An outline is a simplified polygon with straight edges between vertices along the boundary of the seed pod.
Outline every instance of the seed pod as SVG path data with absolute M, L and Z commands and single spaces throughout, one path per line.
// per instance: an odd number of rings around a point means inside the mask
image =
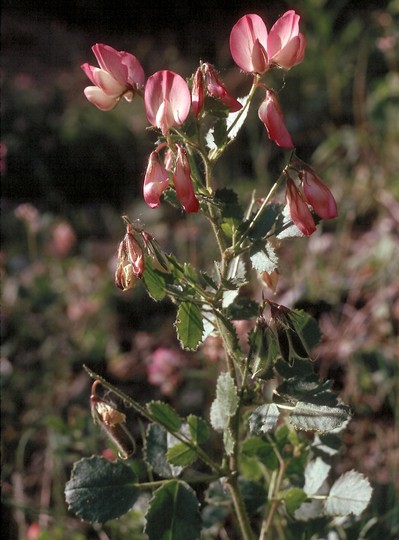
M 94 381 L 92 388 L 92 392 L 90 397 L 90 401 L 92 416 L 95 423 L 99 424 L 106 434 L 111 439 L 118 449 L 118 454 L 121 459 L 126 459 L 135 453 L 135 442 L 125 425 L 126 418 L 125 414 L 114 408 L 114 406 L 96 395 L 96 388 L 100 381 Z

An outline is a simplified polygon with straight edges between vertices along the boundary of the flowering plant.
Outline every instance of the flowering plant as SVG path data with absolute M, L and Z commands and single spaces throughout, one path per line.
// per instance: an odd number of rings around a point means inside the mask
M 125 292 L 142 282 L 151 297 L 159 302 L 167 296 L 177 305 L 176 330 L 182 348 L 194 351 L 210 336 L 219 336 L 224 346 L 225 368 L 215 382 L 214 400 L 204 418 L 191 414 L 184 419 L 169 404 L 155 400 L 144 406 L 86 367 L 94 381 L 90 400 L 93 417 L 118 448 L 121 460 L 133 457 L 137 445 L 125 425 L 126 415 L 102 391 L 107 391 L 133 409 L 147 424 L 141 459 L 148 471 L 144 475 L 126 464 L 94 457 L 76 462 L 65 492 L 70 509 L 86 521 L 103 523 L 127 513 L 145 490 L 153 493 L 147 509 L 145 531 L 150 540 L 165 538 L 197 539 L 203 533 L 214 539 L 223 528 L 234 528 L 243 539 L 263 538 L 294 520 L 305 522 L 319 517 L 359 515 L 370 501 L 371 489 L 365 477 L 353 471 L 342 476 L 329 488 L 327 481 L 336 442 L 333 432 L 344 428 L 351 413 L 331 389 L 331 381 L 321 381 L 312 368 L 311 351 L 321 337 L 316 322 L 304 312 L 270 301 L 266 286 L 258 300 L 246 296 L 244 287 L 257 275 L 269 289 L 275 290 L 279 264 L 278 247 L 284 239 L 313 235 L 320 220 L 335 218 L 338 210 L 333 195 L 314 170 L 296 155 L 292 138 L 285 123 L 277 92 L 266 85 L 262 78 L 270 69 L 290 69 L 304 60 L 306 39 L 299 31 L 299 16 L 292 10 L 285 13 L 268 32 L 259 15 L 244 15 L 231 30 L 230 51 L 238 67 L 252 75 L 252 85 L 247 97 L 237 99 L 230 94 L 213 66 L 202 62 L 188 82 L 171 70 L 157 71 L 144 82 L 144 72 L 135 56 L 98 44 L 92 47 L 100 67 L 81 66 L 95 86 L 85 90 L 86 97 L 100 110 L 111 110 L 122 97 L 130 100 L 136 96 L 144 99 L 147 119 L 159 136 L 150 155 L 143 185 L 144 202 L 154 210 L 166 201 L 187 213 L 202 214 L 210 225 L 220 257 L 210 268 L 198 269 L 166 252 L 146 229 L 124 216 L 126 231 L 118 249 L 115 284 Z M 257 89 L 266 93 L 257 113 L 270 138 L 276 145 L 290 150 L 287 164 L 268 194 L 251 198 L 245 212 L 234 190 L 218 188 L 214 167 L 243 126 Z M 237 334 L 237 321 L 248 320 L 250 325 L 244 344 Z M 307 431 L 305 438 L 297 431 Z

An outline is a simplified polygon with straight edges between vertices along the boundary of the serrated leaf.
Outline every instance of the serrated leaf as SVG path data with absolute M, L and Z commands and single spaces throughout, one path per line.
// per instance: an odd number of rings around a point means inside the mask
M 228 319 L 236 321 L 239 320 L 247 320 L 255 317 L 258 315 L 259 307 L 258 303 L 253 300 L 246 298 L 239 298 L 234 299 L 234 302 L 229 305 L 226 311 L 226 315 Z
M 226 124 L 228 139 L 233 140 L 235 139 L 238 133 L 245 121 L 250 107 L 246 107 L 245 109 L 241 109 L 236 112 L 230 112 L 226 119 Z M 237 99 L 243 106 L 246 101 L 248 96 L 237 98 Z
M 283 498 L 288 512 L 292 514 L 296 511 L 307 498 L 306 493 L 302 489 L 298 488 L 292 488 L 283 494 Z
M 143 277 L 144 283 L 148 293 L 154 301 L 159 301 L 165 298 L 166 292 L 166 283 L 164 274 L 152 268 L 150 264 L 147 264 Z
M 314 499 L 309 502 L 302 503 L 300 507 L 295 511 L 294 516 L 297 520 L 306 522 L 320 517 L 323 513 L 323 504 L 321 500 Z
M 210 413 L 210 421 L 212 426 L 215 431 L 221 432 L 228 428 L 230 418 L 228 415 L 224 414 L 221 408 L 220 404 L 216 398 L 211 404 Z
M 304 492 L 309 495 L 313 495 L 317 494 L 322 485 L 325 481 L 332 467 L 326 463 L 319 457 L 314 460 L 308 463 L 305 469 L 305 483 L 303 488 Z
M 272 203 L 267 205 L 262 212 L 258 217 L 256 221 L 251 227 L 248 233 L 249 238 L 252 240 L 259 240 L 264 237 L 270 230 L 273 226 L 276 220 L 276 218 L 280 210 L 280 205 Z
M 197 444 L 202 444 L 208 439 L 209 435 L 209 431 L 208 424 L 201 418 L 194 415 L 188 415 L 187 421 L 191 437 Z
M 183 469 L 182 467 L 174 466 L 167 462 L 166 455 L 168 448 L 167 432 L 163 427 L 156 424 L 150 424 L 147 429 L 144 453 L 144 459 L 150 466 L 155 473 L 164 478 L 176 477 L 181 473 Z
M 252 266 L 256 271 L 260 273 L 264 272 L 271 273 L 278 268 L 278 258 L 273 248 L 269 243 L 265 246 L 253 246 L 250 251 L 250 258 Z
M 256 408 L 252 413 L 249 418 L 249 423 L 250 431 L 254 433 L 266 433 L 272 430 L 277 423 L 280 415 L 280 412 L 278 408 L 273 402 L 269 404 L 265 404 Z
M 325 504 L 325 510 L 327 514 L 337 516 L 345 516 L 352 513 L 356 516 L 360 515 L 366 508 L 370 501 L 372 493 L 372 489 L 369 482 L 362 474 L 352 470 L 342 475 L 332 486 Z
M 230 428 L 228 426 L 223 432 L 223 440 L 225 451 L 228 456 L 232 454 L 234 450 L 234 446 L 235 440 L 232 432 Z
M 178 309 L 175 325 L 177 330 L 179 340 L 183 349 L 196 350 L 202 341 L 203 332 L 204 330 L 201 312 L 198 306 L 191 302 L 182 302 Z
M 226 290 L 228 291 L 224 291 L 222 299 L 222 306 L 223 308 L 227 308 L 233 303 L 237 296 L 238 296 L 239 292 L 238 290 Z
M 233 416 L 237 410 L 238 402 L 237 390 L 233 379 L 229 372 L 224 372 L 219 375 L 217 382 L 216 391 L 216 397 L 224 414 L 229 417 Z
M 289 417 L 289 421 L 296 429 L 314 431 L 325 432 L 332 431 L 344 425 L 348 420 L 350 416 L 348 407 L 341 405 L 334 407 L 319 405 L 315 405 L 311 403 L 306 403 L 298 401 Z
M 169 405 L 163 402 L 159 401 L 152 401 L 147 404 L 147 408 L 151 415 L 154 421 L 162 425 L 167 430 L 171 432 L 178 432 L 182 424 L 182 420 L 175 410 Z
M 199 503 L 193 490 L 184 482 L 174 480 L 165 484 L 154 492 L 153 496 L 149 504 L 149 508 L 146 515 L 146 521 L 145 532 L 148 536 L 149 540 L 196 540 L 200 537 L 201 531 L 201 518 L 199 510 Z
M 182 442 L 174 445 L 168 449 L 166 456 L 169 463 L 176 466 L 185 467 L 192 464 L 197 458 L 197 453 L 195 449 Z
M 320 342 L 321 338 L 321 332 L 318 324 L 315 319 L 305 312 L 301 310 L 292 310 L 289 316 L 289 319 L 292 323 L 296 332 L 297 332 L 302 339 L 308 349 L 310 350 L 314 347 Z
M 130 467 L 119 462 L 113 463 L 97 455 L 90 458 L 85 458 L 75 463 L 70 478 L 65 487 L 65 496 L 68 508 L 82 519 L 91 523 L 103 523 L 121 516 L 131 509 L 138 497 L 140 491 L 133 485 L 137 480 L 136 475 Z
M 300 401 L 316 405 L 333 407 L 338 404 L 338 398 L 336 393 L 331 390 L 332 385 L 332 381 L 330 380 L 321 381 L 314 373 L 304 379 L 302 378 L 296 377 L 286 380 L 276 389 L 276 393 L 282 398 L 293 403 Z

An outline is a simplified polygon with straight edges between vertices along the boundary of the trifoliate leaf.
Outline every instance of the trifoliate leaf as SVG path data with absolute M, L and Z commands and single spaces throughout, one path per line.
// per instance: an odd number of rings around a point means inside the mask
M 362 474 L 353 470 L 344 474 L 333 484 L 325 504 L 325 510 L 328 515 L 345 516 L 351 514 L 358 516 L 365 510 L 370 501 L 372 493 L 372 489 L 369 482 Z
M 168 433 L 163 427 L 156 424 L 150 424 L 147 429 L 144 451 L 144 458 L 145 460 L 155 473 L 164 478 L 176 477 L 182 472 L 183 467 L 171 465 L 166 459 L 166 455 L 168 448 Z
M 266 433 L 272 430 L 276 424 L 278 420 L 280 413 L 279 409 L 274 403 L 270 403 L 257 407 L 252 413 L 249 418 L 249 425 L 251 433 Z
M 176 327 L 179 340 L 183 349 L 192 350 L 196 350 L 202 341 L 203 332 L 204 330 L 201 312 L 198 306 L 191 302 L 182 302 L 179 306 L 176 319 L 175 326 Z
M 159 401 L 152 401 L 147 404 L 147 408 L 151 415 L 154 421 L 162 425 L 167 430 L 171 432 L 178 432 L 182 424 L 182 420 L 174 409 L 169 405 L 163 402 Z
M 168 462 L 176 466 L 186 467 L 192 464 L 198 457 L 197 453 L 195 449 L 182 442 L 176 444 L 169 448 L 166 455 Z
M 146 515 L 146 521 L 145 532 L 148 536 L 149 540 L 198 540 L 201 533 L 201 518 L 199 510 L 199 502 L 193 490 L 185 483 L 180 481 L 172 480 L 155 491 L 149 504 L 149 508 Z
M 137 481 L 136 475 L 130 467 L 119 462 L 113 463 L 97 455 L 90 458 L 85 458 L 75 463 L 70 478 L 65 487 L 65 498 L 70 510 L 84 520 L 91 523 L 103 523 L 121 516 L 131 509 L 140 494 L 138 488 L 132 485 Z
M 305 483 L 303 489 L 305 493 L 309 495 L 313 495 L 317 494 L 320 488 L 326 479 L 332 467 L 326 463 L 319 457 L 314 460 L 308 463 L 305 469 Z
M 269 244 L 266 244 L 266 246 L 261 246 L 255 245 L 251 248 L 250 253 L 250 257 L 251 263 L 253 267 L 256 271 L 260 273 L 265 272 L 271 273 L 278 268 L 278 258 L 273 247 Z
M 320 405 L 315 405 L 311 403 L 306 403 L 298 401 L 289 417 L 289 421 L 296 429 L 314 431 L 325 432 L 332 431 L 344 425 L 350 416 L 348 407 L 343 405 L 332 407 Z

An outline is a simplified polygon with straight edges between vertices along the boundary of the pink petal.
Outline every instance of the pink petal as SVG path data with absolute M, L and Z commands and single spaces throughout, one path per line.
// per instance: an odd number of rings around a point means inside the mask
M 316 228 L 313 217 L 306 203 L 302 198 L 297 188 L 291 178 L 287 178 L 286 201 L 292 221 L 304 235 L 309 236 L 316 230 Z
M 93 73 L 95 69 L 99 69 L 92 66 L 87 63 L 85 63 L 81 65 L 81 68 L 93 84 L 96 84 L 95 79 L 94 81 Z
M 296 14 L 294 10 L 289 10 L 278 19 L 270 31 L 267 42 L 267 49 L 268 53 L 271 58 L 280 51 L 281 48 L 285 47 L 289 40 L 299 34 L 299 24 L 300 16 Z
M 257 39 L 266 51 L 268 33 L 262 18 L 255 14 L 249 14 L 242 17 L 234 26 L 230 35 L 230 49 L 234 62 L 242 69 L 250 73 L 256 72 L 260 65 L 254 66 L 252 55 L 253 49 Z M 267 70 L 265 69 L 260 72 L 263 73 Z
M 173 179 L 174 184 L 176 191 L 176 196 L 186 212 L 198 212 L 199 208 L 199 203 L 195 195 L 191 175 L 190 166 L 184 149 L 180 146 L 178 146 L 178 152 Z
M 128 83 L 128 67 L 122 63 L 121 53 L 108 45 L 100 44 L 95 44 L 92 49 L 101 68 L 107 72 L 125 88 Z
M 89 86 L 84 89 L 85 95 L 89 102 L 90 102 L 94 105 L 99 109 L 103 111 L 108 111 L 114 108 L 117 104 L 120 97 L 110 96 L 104 93 L 99 87 L 95 86 Z
M 121 51 L 120 56 L 122 64 L 126 66 L 128 71 L 127 82 L 131 85 L 135 87 L 140 87 L 144 86 L 145 78 L 144 71 L 140 63 L 137 58 L 133 55 L 127 52 Z
M 110 96 L 118 97 L 122 95 L 126 89 L 107 72 L 96 67 L 93 71 L 93 77 L 95 84 L 103 90 L 103 92 Z
M 151 208 L 157 208 L 160 204 L 160 197 L 167 188 L 169 184 L 169 175 L 164 166 L 161 162 L 157 153 L 155 151 L 151 153 L 146 171 L 143 189 L 144 199 L 147 205 Z

